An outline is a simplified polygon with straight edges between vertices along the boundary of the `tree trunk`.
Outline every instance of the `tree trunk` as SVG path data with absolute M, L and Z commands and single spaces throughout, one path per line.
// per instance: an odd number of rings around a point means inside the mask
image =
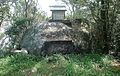
M 108 37 L 109 23 L 108 11 L 109 7 L 109 0 L 101 0 L 101 5 L 102 7 L 101 12 L 101 16 L 102 22 L 101 20 L 102 28 L 104 28 L 100 31 L 103 31 L 103 35 L 102 33 L 103 37 L 103 47 L 102 50 L 103 48 L 103 53 L 108 53 L 109 51 L 109 46 L 108 41 L 109 43 L 108 39 L 109 41 Z

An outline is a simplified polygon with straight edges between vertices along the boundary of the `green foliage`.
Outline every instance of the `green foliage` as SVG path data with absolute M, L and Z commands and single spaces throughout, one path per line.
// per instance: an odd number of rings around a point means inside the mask
M 43 20 L 45 20 L 46 16 L 45 18 L 45 13 L 42 11 L 38 11 L 37 4 L 37 0 L 6 0 L 2 2 L 4 3 L 0 5 L 0 11 L 3 10 L 1 11 L 5 11 L 5 12 L 1 13 L 3 14 L 2 19 L 0 19 L 0 26 L 4 20 L 5 21 L 3 18 L 4 14 L 7 15 L 6 12 L 6 9 L 7 10 L 10 16 L 10 18 L 8 22 L 10 22 L 11 26 L 12 25 L 11 27 L 7 29 L 6 34 L 7 35 L 9 36 L 11 44 L 9 45 L 10 49 L 10 50 L 16 48 L 14 49 L 19 48 L 20 50 L 20 45 L 26 31 L 29 27 L 30 27 L 36 22 Z M 8 19 L 5 15 L 5 19 L 8 20 Z M 13 13 L 12 11 L 13 9 Z
M 45 76 L 43 75 L 52 76 L 119 76 L 120 72 L 120 68 L 116 70 L 117 66 L 116 68 L 112 68 L 112 63 L 110 63 L 114 61 L 114 59 L 112 57 L 108 56 L 95 54 L 77 55 L 76 54 L 62 55 L 57 54 L 50 56 L 44 57 L 44 58 L 33 56 L 23 54 L 19 54 L 15 55 L 8 55 L 3 58 L 0 59 L 0 76 L 26 76 L 30 75 L 35 76 Z
M 11 38 L 11 42 L 13 47 L 16 46 L 18 46 L 14 48 L 20 48 L 20 43 L 23 37 L 25 32 L 32 24 L 30 23 L 32 23 L 32 19 L 31 19 L 20 17 L 21 18 L 16 18 L 14 19 L 14 23 L 6 32 L 7 35 Z
M 10 13 L 9 15 L 10 9 L 10 8 L 6 1 L 6 0 L 2 2 L 1 0 L 0 5 L 0 27 L 5 19 L 9 19 L 10 17 Z
M 19 18 L 15 20 L 15 25 L 19 26 L 20 27 L 21 27 L 26 24 L 27 21 L 31 21 L 29 19 L 25 18 Z
M 16 76 L 17 75 L 22 76 L 22 74 L 20 73 L 22 70 L 30 68 L 34 66 L 34 63 L 35 65 L 38 59 L 35 57 L 28 55 L 20 54 L 16 54 L 18 55 L 9 55 L 4 57 L 6 58 L 1 58 L 0 61 L 0 69 L 1 67 L 0 72 L 0 76 L 9 76 L 7 75 L 12 76 Z
M 108 53 L 109 51 L 113 51 L 118 52 L 120 49 L 119 44 L 120 46 L 120 25 L 119 27 L 120 23 L 119 12 L 120 8 L 120 1 L 118 0 L 61 0 L 66 3 L 66 5 L 71 7 L 70 9 L 70 13 L 69 18 L 81 18 L 82 20 L 82 22 L 77 28 L 81 30 L 83 29 L 83 26 L 89 33 L 89 37 L 88 41 L 85 42 L 85 44 L 89 44 L 84 46 L 88 46 L 87 50 L 88 49 L 91 50 L 93 52 L 99 52 L 97 51 L 104 53 Z M 83 37 L 82 37 L 75 33 L 75 34 L 79 36 L 77 37 L 81 39 L 86 36 L 84 34 Z M 78 42 L 82 42 L 84 40 L 80 40 L 82 41 L 78 41 Z M 81 44 L 82 45 L 84 43 L 81 43 Z M 86 27 L 87 24 L 87 29 Z M 74 25 L 73 26 L 74 28 Z

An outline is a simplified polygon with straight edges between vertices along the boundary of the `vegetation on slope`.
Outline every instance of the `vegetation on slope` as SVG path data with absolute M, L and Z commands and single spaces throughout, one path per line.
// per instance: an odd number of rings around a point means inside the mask
M 97 54 L 89 54 L 83 55 L 77 54 L 79 55 L 74 54 L 64 55 L 56 54 L 51 56 L 43 57 L 39 57 L 33 56 L 22 54 L 18 54 L 14 55 L 8 55 L 3 58 L 0 58 L 0 76 L 119 76 L 120 74 L 120 66 L 112 66 L 116 64 L 115 63 L 116 60 L 109 56 L 103 55 L 102 56 Z

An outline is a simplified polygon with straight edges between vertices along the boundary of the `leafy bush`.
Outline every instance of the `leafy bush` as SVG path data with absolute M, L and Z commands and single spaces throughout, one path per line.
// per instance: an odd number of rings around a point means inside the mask
M 25 17 L 21 17 L 13 19 L 14 21 L 13 20 L 13 24 L 6 32 L 6 34 L 10 37 L 11 41 L 10 39 L 12 48 L 16 48 L 20 48 L 20 44 L 22 39 L 24 36 L 24 34 L 26 31 L 32 24 L 31 25 L 32 19 L 24 18 Z M 15 47 L 15 46 L 16 46 L 17 47 Z

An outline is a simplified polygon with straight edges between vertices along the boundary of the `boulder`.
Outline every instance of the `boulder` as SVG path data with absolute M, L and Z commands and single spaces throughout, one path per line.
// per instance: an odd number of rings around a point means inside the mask
M 24 35 L 23 39 L 21 43 L 21 48 L 24 48 L 29 51 L 27 52 L 30 54 L 39 55 L 43 55 L 53 53 L 64 53 L 62 52 L 66 53 L 71 52 L 74 50 L 74 43 L 73 43 L 71 38 L 70 35 L 72 29 L 66 25 L 62 23 L 58 22 L 40 22 L 42 23 L 37 23 L 27 30 L 25 34 Z
M 4 51 L 0 49 L 0 58 L 5 56 L 5 52 Z

